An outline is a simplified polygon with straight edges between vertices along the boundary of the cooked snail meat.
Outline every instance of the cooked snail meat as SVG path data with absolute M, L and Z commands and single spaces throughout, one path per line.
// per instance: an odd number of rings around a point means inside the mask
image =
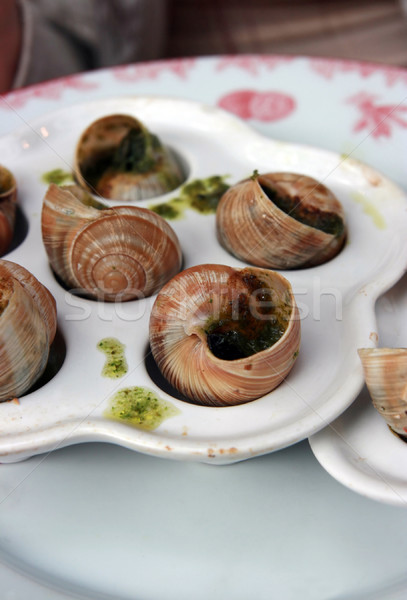
M 139 121 L 132 116 L 116 114 L 104 117 L 94 122 L 84 131 L 77 145 L 75 161 L 75 175 L 79 184 L 90 192 L 103 197 L 124 202 L 151 198 L 171 191 L 180 185 L 185 178 L 181 166 L 173 153 Z
M 192 402 L 218 406 L 227 406 L 244 403 L 264 395 L 280 384 L 292 368 L 298 353 L 300 341 L 300 323 L 297 308 L 289 282 L 278 273 L 258 268 L 235 269 L 222 265 L 199 265 L 183 271 L 166 284 L 157 296 L 150 316 L 150 344 L 152 353 L 159 368 L 171 385 Z
M 292 173 L 269 173 L 261 175 L 255 173 L 252 177 L 233 186 L 223 195 L 218 206 L 216 217 L 217 235 L 220 242 L 228 251 L 243 261 L 257 266 L 280 269 L 288 269 L 314 266 L 330 260 L 342 249 L 346 235 L 346 228 L 343 208 L 338 200 L 328 188 L 311 177 Z

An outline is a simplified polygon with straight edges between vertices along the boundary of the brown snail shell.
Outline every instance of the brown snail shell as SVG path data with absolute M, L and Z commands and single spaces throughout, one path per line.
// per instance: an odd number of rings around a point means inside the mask
M 217 235 L 220 242 L 228 251 L 243 261 L 262 267 L 286 269 L 315 266 L 331 259 L 341 250 L 346 236 L 345 218 L 341 204 L 328 188 L 311 177 L 292 173 L 270 173 L 259 175 L 255 173 L 252 177 L 233 186 L 223 195 L 218 206 L 216 215 Z
M 403 437 L 407 436 L 407 348 L 363 348 L 358 351 L 363 367 L 366 384 L 374 406 L 392 430 Z
M 53 270 L 70 289 L 80 291 L 93 298 L 109 301 L 136 299 L 154 294 L 173 276 L 181 269 L 182 255 L 178 238 L 168 223 L 161 217 L 148 209 L 132 206 L 119 206 L 112 209 L 94 201 L 92 197 L 77 186 L 59 187 L 51 183 L 44 198 L 42 214 L 42 232 L 44 245 Z
M 207 405 L 224 406 L 236 405 L 261 397 L 279 385 L 291 370 L 298 353 L 300 341 L 300 324 L 298 311 L 289 282 L 279 274 L 271 271 L 251 267 L 238 269 L 222 265 L 199 265 L 183 271 L 166 284 L 157 296 L 150 317 L 150 347 L 155 360 L 162 373 L 172 386 L 193 402 Z
M 7 252 L 12 240 L 14 232 L 16 209 L 16 203 L 17 191 L 15 178 L 9 170 L 0 165 L 0 256 Z
M 140 200 L 161 195 L 178 187 L 185 179 L 181 168 L 172 152 L 161 143 L 157 136 L 149 132 L 140 121 L 129 115 L 116 114 L 107 116 L 93 122 L 82 134 L 77 145 L 75 159 L 75 175 L 78 183 L 87 190 L 103 197 L 124 202 Z
M 21 266 L 7 260 L 0 260 L 0 401 L 8 400 L 23 394 L 34 384 L 44 371 L 48 360 L 50 346 L 55 336 L 57 323 L 56 306 L 53 296 L 31 273 Z

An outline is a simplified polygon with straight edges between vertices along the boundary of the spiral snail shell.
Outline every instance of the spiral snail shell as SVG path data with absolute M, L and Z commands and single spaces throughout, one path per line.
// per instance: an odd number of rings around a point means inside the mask
M 45 369 L 48 359 L 50 346 L 55 336 L 57 323 L 56 306 L 53 296 L 31 273 L 21 266 L 7 260 L 0 260 L 0 401 L 4 401 L 21 395 L 28 391 L 41 375 Z
M 362 363 L 366 384 L 374 406 L 392 430 L 407 439 L 407 348 L 365 348 L 357 350 Z
M 44 245 L 53 270 L 69 288 L 79 291 L 93 298 L 109 301 L 136 299 L 154 294 L 173 276 L 180 270 L 182 261 L 181 248 L 176 234 L 164 219 L 150 210 L 138 207 L 124 206 L 109 208 L 93 200 L 91 196 L 77 186 L 59 187 L 51 183 L 44 198 L 42 214 L 42 232 Z
M 269 173 L 261 175 L 255 173 L 252 177 L 232 186 L 222 197 L 218 206 L 216 217 L 217 235 L 220 242 L 228 251 L 243 261 L 258 266 L 279 269 L 288 269 L 314 266 L 330 260 L 341 250 L 346 236 L 346 229 L 343 209 L 340 203 L 328 188 L 311 177 L 292 173 Z
M 4 254 L 8 249 L 11 243 L 14 231 L 16 208 L 16 198 L 17 194 L 16 187 L 16 182 L 12 173 L 7 169 L 0 165 L 0 256 Z
M 94 121 L 82 134 L 77 145 L 75 157 L 75 174 L 78 183 L 87 190 L 103 197 L 124 202 L 140 200 L 161 195 L 174 189 L 182 183 L 184 176 L 181 168 L 172 152 L 160 142 L 157 136 L 149 132 L 140 121 L 129 115 L 114 114 Z
M 223 406 L 237 405 L 263 396 L 280 384 L 290 371 L 298 354 L 300 341 L 300 324 L 298 311 L 289 282 L 278 273 L 256 268 L 235 269 L 228 266 L 210 264 L 197 266 L 182 271 L 163 287 L 156 299 L 150 317 L 150 345 L 155 361 L 168 382 L 190 401 L 206 405 Z

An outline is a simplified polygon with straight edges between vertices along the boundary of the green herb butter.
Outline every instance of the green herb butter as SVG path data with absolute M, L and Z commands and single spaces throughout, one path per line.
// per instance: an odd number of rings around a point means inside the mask
M 180 412 L 174 405 L 167 401 L 158 397 L 155 392 L 146 388 L 135 386 L 121 389 L 111 398 L 109 408 L 105 411 L 104 416 L 110 419 L 126 423 L 140 429 L 147 430 L 152 430 L 157 428 L 163 421 L 180 413 Z
M 215 214 L 221 196 L 225 193 L 229 186 L 224 182 L 226 176 L 215 175 L 207 178 L 194 180 L 189 183 L 182 186 L 179 196 L 168 201 L 157 205 L 151 205 L 150 208 L 159 215 L 170 220 L 178 219 L 184 216 L 185 210 L 192 209 L 202 214 Z
M 126 374 L 128 369 L 127 362 L 124 353 L 125 346 L 120 341 L 115 338 L 104 338 L 97 344 L 97 348 L 106 355 L 106 361 L 101 374 L 105 377 L 114 378 L 119 378 Z
M 272 290 L 268 289 L 267 284 L 259 279 L 247 269 L 232 276 L 237 282 L 242 282 L 248 291 L 239 295 L 235 302 L 230 301 L 216 318 L 209 318 L 204 327 L 209 349 L 217 357 L 224 360 L 235 360 L 248 357 L 271 347 L 281 338 L 287 328 L 292 310 L 290 295 L 283 299 L 274 300 Z M 231 276 L 228 283 L 233 287 Z
M 47 184 L 53 183 L 57 185 L 62 185 L 66 183 L 73 183 L 73 176 L 71 172 L 64 171 L 60 168 L 56 168 L 42 175 L 42 181 Z

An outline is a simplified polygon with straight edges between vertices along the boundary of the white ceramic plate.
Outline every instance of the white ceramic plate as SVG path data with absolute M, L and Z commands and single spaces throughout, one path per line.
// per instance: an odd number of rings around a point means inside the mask
M 109 444 L 82 444 L 0 467 L 0 592 L 8 600 L 105 599 L 214 600 L 246 600 L 250 597 L 315 600 L 403 600 L 406 596 L 407 521 L 403 509 L 374 501 L 352 491 L 327 474 L 314 457 L 306 441 L 284 450 L 218 469 L 204 464 L 159 459 Z M 13 132 L 40 116 L 83 102 L 124 95 L 162 95 L 197 100 L 213 106 L 226 104 L 262 134 L 288 142 L 310 144 L 363 160 L 407 189 L 404 157 L 407 144 L 407 132 L 404 100 L 407 95 L 407 71 L 397 68 L 346 61 L 299 57 L 249 55 L 177 60 L 127 66 L 74 76 L 16 91 L 0 99 L 0 135 Z M 404 298 L 391 289 L 377 303 L 380 344 L 406 345 L 400 326 Z M 79 349 L 78 362 L 87 355 Z M 405 277 L 395 288 L 406 285 Z
M 351 407 L 328 427 L 310 438 L 310 445 L 316 457 L 324 468 L 340 482 L 357 492 L 380 501 L 404 507 L 407 507 L 407 444 L 395 435 L 391 433 L 384 420 L 374 408 L 366 388 Z M 378 328 L 381 346 L 398 347 L 405 347 L 407 338 L 407 276 L 404 276 L 386 295 L 378 301 Z
M 180 459 L 219 463 L 232 462 L 277 450 L 302 440 L 325 426 L 346 409 L 358 394 L 363 383 L 357 348 L 376 344 L 377 334 L 373 311 L 376 298 L 400 277 L 406 267 L 407 245 L 405 234 L 407 225 L 406 198 L 402 191 L 379 173 L 355 160 L 319 149 L 273 141 L 262 136 L 228 113 L 197 103 L 159 97 L 116 97 L 72 106 L 43 116 L 0 141 L 0 153 L 8 158 L 4 163 L 16 176 L 21 207 L 28 221 L 28 233 L 24 241 L 6 257 L 26 267 L 51 290 L 57 301 L 60 333 L 66 345 L 66 358 L 57 375 L 41 388 L 21 398 L 19 403 L 1 403 L 0 459 L 6 463 L 82 441 L 110 441 L 146 453 Z M 215 175 L 227 176 L 227 182 L 232 184 L 254 172 L 288 171 L 305 173 L 326 184 L 344 204 L 349 233 L 346 246 L 334 260 L 316 268 L 285 272 L 293 287 L 301 313 L 302 341 L 299 358 L 286 381 L 265 397 L 238 407 L 222 408 L 201 407 L 177 400 L 160 388 L 158 379 L 150 375 L 148 352 L 148 319 L 153 298 L 121 304 L 100 303 L 75 297 L 58 284 L 51 273 L 41 241 L 40 218 L 42 199 L 46 190 L 42 175 L 57 168 L 67 172 L 72 168 L 74 149 L 81 133 L 95 118 L 114 113 L 133 114 L 139 118 L 166 143 L 175 149 L 189 167 L 189 181 Z M 144 431 L 104 417 L 109 403 L 116 390 L 130 386 L 151 388 L 180 411 L 153 431 Z M 188 211 L 182 219 L 171 222 L 183 247 L 184 268 L 204 262 L 244 266 L 219 246 L 214 234 L 214 218 Z M 101 375 L 105 358 L 97 348 L 98 341 L 113 336 L 125 345 L 129 371 L 122 379 L 111 381 Z M 156 201 L 162 202 L 178 195 L 176 191 Z
M 340 417 L 322 431 L 310 438 L 309 442 L 316 457 L 323 467 L 336 479 L 354 491 L 376 500 L 404 507 L 407 507 L 407 444 L 391 432 L 382 418 L 373 407 L 368 393 L 365 389 L 355 403 Z

